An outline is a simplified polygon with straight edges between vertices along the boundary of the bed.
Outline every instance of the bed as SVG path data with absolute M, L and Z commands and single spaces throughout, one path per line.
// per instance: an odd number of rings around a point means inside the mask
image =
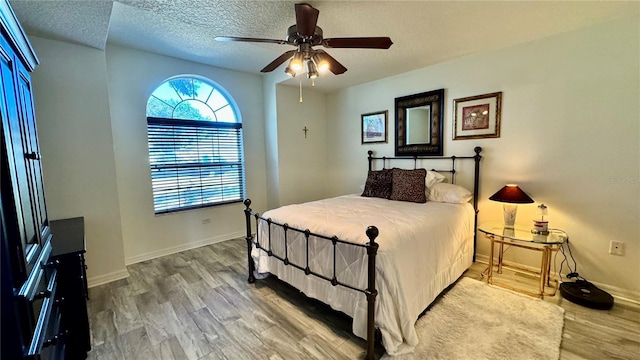
M 272 274 L 300 290 L 308 296 L 319 300 L 352 317 L 354 334 L 367 340 L 367 358 L 374 358 L 374 330 L 379 330 L 385 350 L 392 356 L 410 352 L 418 342 L 414 324 L 419 316 L 438 295 L 458 278 L 475 260 L 475 251 L 480 154 L 481 149 L 476 146 L 474 156 L 428 157 L 428 161 L 451 161 L 446 169 L 432 169 L 418 168 L 424 159 L 417 157 L 405 158 L 375 157 L 369 152 L 369 169 L 366 186 L 362 194 L 352 194 L 300 204 L 289 205 L 268 211 L 261 215 L 250 210 L 251 200 L 245 200 L 249 281 L 253 282 L 267 274 Z M 469 159 L 475 160 L 472 183 L 473 193 L 454 184 L 456 179 L 456 162 Z M 379 180 L 386 185 L 389 177 L 393 179 L 393 190 L 402 188 L 413 193 L 408 199 L 404 193 L 379 193 L 375 181 Z M 390 166 L 396 162 L 413 160 L 413 169 L 406 170 Z M 422 176 L 422 195 L 414 181 Z M 448 173 L 448 179 L 443 181 L 441 173 Z M 375 170 L 377 161 L 382 164 L 380 170 Z

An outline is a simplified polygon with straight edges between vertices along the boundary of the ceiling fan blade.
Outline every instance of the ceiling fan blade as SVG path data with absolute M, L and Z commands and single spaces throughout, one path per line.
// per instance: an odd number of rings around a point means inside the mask
M 301 35 L 309 37 L 314 35 L 319 13 L 319 10 L 315 9 L 311 5 L 304 3 L 296 4 L 295 3 L 296 25 L 297 30 Z
M 218 36 L 220 37 L 216 37 L 213 39 L 217 41 L 228 42 L 253 42 L 268 43 L 285 44 L 289 44 L 286 40 L 268 39 L 255 38 L 239 37 L 228 37 Z
M 321 50 L 318 51 L 322 53 L 322 54 L 325 59 L 329 62 L 329 69 L 333 74 L 337 75 L 342 74 L 347 71 L 347 68 L 345 67 L 335 59 L 332 57 L 327 53 Z
M 284 53 L 277 58 L 261 70 L 260 71 L 264 73 L 273 71 L 274 70 L 287 60 L 292 57 L 296 50 L 291 50 Z
M 349 38 L 332 38 L 324 39 L 322 45 L 328 48 L 358 48 L 381 49 L 388 49 L 393 43 L 389 37 L 353 37 Z

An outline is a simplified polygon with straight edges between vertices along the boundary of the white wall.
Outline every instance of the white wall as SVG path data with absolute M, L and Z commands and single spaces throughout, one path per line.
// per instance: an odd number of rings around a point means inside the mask
M 278 151 L 278 128 L 277 97 L 276 84 L 283 79 L 283 74 L 276 72 L 271 72 L 264 77 L 263 84 L 263 91 L 265 102 L 265 143 L 266 173 L 267 199 L 267 209 L 278 208 L 280 205 L 279 168 Z
M 580 275 L 621 295 L 640 299 L 640 105 L 640 22 L 637 14 L 630 18 L 610 22 L 514 47 L 467 57 L 336 92 L 327 97 L 327 126 L 333 130 L 327 141 L 328 172 L 333 176 L 326 195 L 336 195 L 358 191 L 366 176 L 366 150 L 373 149 L 380 155 L 393 155 L 394 133 L 394 97 L 445 88 L 445 155 L 472 155 L 473 146 L 483 146 L 483 156 L 479 222 L 501 219 L 501 205 L 486 199 L 506 183 L 517 182 L 536 202 L 548 204 L 551 218 L 550 226 L 564 229 L 568 232 Z M 498 91 L 503 91 L 501 138 L 452 141 L 453 99 Z M 389 144 L 360 145 L 360 113 L 389 109 Z M 535 213 L 535 205 L 526 205 L 519 208 L 518 221 L 528 227 Z M 626 255 L 621 257 L 608 254 L 609 240 L 626 242 Z M 537 265 L 539 260 L 517 253 L 516 261 Z M 488 254 L 488 242 L 479 236 L 479 254 Z
M 35 37 L 30 38 L 41 62 L 33 74 L 34 97 L 43 159 L 44 178 L 50 220 L 84 215 L 87 246 L 88 277 L 90 286 L 128 276 L 125 264 L 243 235 L 244 225 L 242 213 L 243 205 L 239 203 L 160 216 L 154 216 L 148 157 L 146 123 L 146 102 L 153 89 L 169 77 L 182 74 L 195 74 L 209 78 L 227 90 L 237 103 L 243 123 L 247 193 L 255 202 L 254 210 L 261 211 L 266 207 L 263 83 L 260 76 L 226 70 L 110 45 L 106 51 Z M 210 224 L 201 224 L 204 219 L 210 219 Z
M 243 204 L 237 203 L 158 216 L 154 215 L 148 155 L 146 120 L 146 103 L 152 91 L 168 77 L 185 74 L 196 74 L 210 79 L 226 90 L 237 103 L 243 124 L 247 194 L 260 206 L 266 203 L 264 143 L 264 106 L 262 92 L 262 78 L 256 75 L 226 70 L 116 46 L 108 46 L 106 50 L 108 71 L 109 94 L 119 196 L 124 242 L 124 253 L 126 262 L 131 263 L 190 248 L 243 235 L 244 223 L 242 214 Z M 204 219 L 210 219 L 210 223 L 202 224 Z
M 299 88 L 280 84 L 276 87 L 277 97 L 277 122 L 278 144 L 279 206 L 316 200 L 326 197 L 326 135 L 325 94 L 308 89 L 303 90 L 303 102 L 299 103 Z M 308 130 L 305 138 L 304 127 Z
M 32 75 L 33 91 L 43 166 L 43 173 L 49 218 L 53 220 L 80 216 L 84 216 L 85 224 L 87 275 L 93 281 L 101 282 L 127 276 L 124 264 L 123 242 L 115 167 L 107 88 L 106 67 L 104 52 L 90 48 L 32 36 L 30 40 L 41 62 Z

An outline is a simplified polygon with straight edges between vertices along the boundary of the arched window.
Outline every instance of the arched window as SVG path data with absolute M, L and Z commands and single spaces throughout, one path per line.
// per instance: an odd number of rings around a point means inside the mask
M 242 201 L 245 196 L 244 173 L 244 161 L 242 141 L 242 125 L 232 101 L 225 91 L 211 82 L 203 78 L 182 76 L 168 79 L 154 90 L 147 102 L 147 113 L 149 155 L 154 201 L 154 209 L 156 214 Z

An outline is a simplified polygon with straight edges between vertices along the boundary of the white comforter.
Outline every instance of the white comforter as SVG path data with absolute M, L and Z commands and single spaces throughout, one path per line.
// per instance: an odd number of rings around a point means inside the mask
M 410 352 L 418 342 L 415 326 L 417 318 L 439 293 L 458 278 L 472 264 L 474 223 L 473 209 L 470 204 L 454 204 L 430 202 L 422 204 L 348 195 L 302 204 L 286 206 L 265 212 L 262 216 L 297 228 L 362 244 L 368 242 L 365 231 L 368 226 L 375 225 L 380 230 L 376 241 L 380 246 L 376 262 L 378 295 L 376 299 L 375 324 L 381 330 L 383 343 L 387 352 L 392 355 Z M 341 286 L 334 287 L 328 282 L 312 276 L 305 276 L 303 271 L 283 264 L 265 253 L 254 248 L 253 253 L 257 272 L 274 274 L 309 296 L 320 300 L 353 317 L 353 333 L 366 339 L 366 298 L 364 294 Z M 365 289 L 367 280 L 367 263 L 364 249 L 339 245 L 336 259 L 338 280 Z M 313 238 L 310 242 L 310 269 L 332 278 L 333 250 L 330 242 Z M 284 257 L 285 253 L 282 231 L 279 227 L 271 226 L 272 241 L 268 243 L 269 228 L 260 221 L 258 239 L 263 247 L 270 247 L 275 254 Z M 305 267 L 304 236 L 289 230 L 287 253 L 290 261 Z

